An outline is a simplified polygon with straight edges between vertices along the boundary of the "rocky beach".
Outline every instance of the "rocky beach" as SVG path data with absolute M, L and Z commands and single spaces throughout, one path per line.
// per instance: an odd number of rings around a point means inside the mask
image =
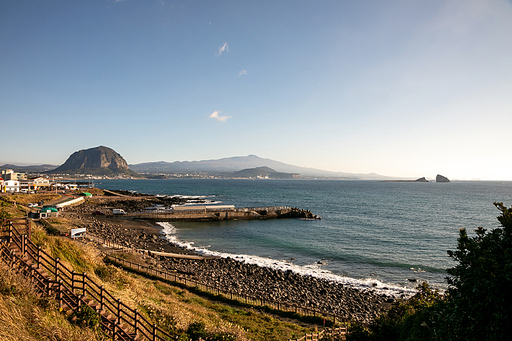
M 303 276 L 290 271 L 281 271 L 242 262 L 232 258 L 205 258 L 198 260 L 152 255 L 147 261 L 156 267 L 186 274 L 208 285 L 217 286 L 234 293 L 259 297 L 266 300 L 297 305 L 329 313 L 343 319 L 356 320 L 367 323 L 388 309 L 394 299 L 370 290 L 362 290 L 310 276 Z M 150 222 L 125 219 L 112 219 L 102 215 L 93 215 L 92 213 L 106 207 L 122 207 L 128 210 L 143 209 L 163 200 L 171 201 L 174 199 L 144 196 L 127 197 L 98 197 L 87 200 L 84 204 L 67 209 L 63 215 L 77 226 L 86 227 L 89 232 L 99 237 L 131 248 L 179 254 L 193 254 L 191 251 L 170 243 L 162 237 L 160 226 Z

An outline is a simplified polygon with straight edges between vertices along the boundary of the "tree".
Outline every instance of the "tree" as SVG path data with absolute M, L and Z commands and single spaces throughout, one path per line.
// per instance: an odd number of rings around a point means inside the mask
M 446 271 L 452 276 L 447 279 L 449 285 L 448 298 L 449 313 L 446 321 L 451 332 L 452 339 L 465 340 L 504 340 L 509 338 L 512 332 L 512 220 L 512 208 L 507 208 L 501 203 L 493 203 L 502 212 L 498 219 L 502 227 L 494 229 L 489 232 L 480 226 L 476 231 L 476 237 L 469 237 L 464 229 L 460 229 L 457 250 L 448 252 L 449 256 L 458 262 L 456 266 Z
M 356 323 L 349 327 L 349 334 L 347 340 L 381 341 L 388 340 L 506 340 L 511 338 L 512 328 L 512 208 L 507 208 L 501 203 L 493 203 L 501 213 L 498 219 L 502 226 L 489 231 L 481 227 L 476 228 L 474 237 L 469 237 L 464 229 L 460 230 L 457 249 L 448 253 L 458 264 L 447 270 L 449 288 L 444 297 L 433 291 L 425 284 L 419 285 L 417 294 L 407 301 L 397 301 L 388 313 L 376 319 L 368 328 Z
M 356 322 L 351 323 L 347 337 L 347 341 L 379 341 L 412 340 L 416 341 L 425 340 L 436 340 L 438 337 L 438 326 L 440 322 L 439 314 L 439 310 L 443 307 L 442 302 L 443 297 L 437 290 L 433 290 L 427 283 L 422 283 L 417 286 L 417 291 L 415 295 L 405 301 L 401 299 L 396 301 L 388 312 L 378 317 L 373 323 L 366 327 Z

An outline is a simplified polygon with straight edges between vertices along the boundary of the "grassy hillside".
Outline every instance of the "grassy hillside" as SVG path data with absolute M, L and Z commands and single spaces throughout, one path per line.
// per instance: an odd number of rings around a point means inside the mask
M 55 258 L 59 258 L 65 266 L 78 272 L 86 272 L 96 282 L 132 308 L 137 308 L 147 318 L 174 335 L 179 336 L 181 340 L 195 339 L 200 336 L 216 340 L 286 340 L 290 338 L 302 336 L 311 330 L 292 323 L 282 321 L 257 310 L 232 306 L 201 297 L 182 288 L 128 273 L 104 262 L 102 254 L 93 245 L 86 245 L 61 237 L 49 236 L 39 224 L 33 224 L 33 241 L 44 249 Z M 81 328 L 68 322 L 65 316 L 58 311 L 56 303 L 49 299 L 39 299 L 31 291 L 30 285 L 17 276 L 2 268 L 0 282 L 0 340 L 102 340 L 102 334 L 99 330 Z M 4 204 L 0 211 L 15 209 L 12 204 Z
M 89 340 L 93 341 L 106 339 L 99 330 L 88 328 L 83 328 L 77 325 L 70 323 L 67 319 L 58 309 L 58 305 L 54 300 L 50 299 L 39 298 L 32 289 L 31 285 L 22 277 L 14 273 L 2 263 L 0 263 L 0 340 L 10 341 L 55 340 L 84 341 Z

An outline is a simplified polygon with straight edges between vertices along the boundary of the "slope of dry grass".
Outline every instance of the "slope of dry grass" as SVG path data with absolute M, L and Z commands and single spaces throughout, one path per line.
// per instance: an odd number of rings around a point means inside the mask
M 3 199 L 11 203 L 15 203 L 23 205 L 27 205 L 29 203 L 36 203 L 41 201 L 48 202 L 57 199 L 61 197 L 59 194 L 51 193 L 45 194 L 19 194 L 7 195 L 3 196 Z
M 41 238 L 42 231 L 35 231 L 36 238 L 44 239 L 44 247 L 56 258 L 60 258 L 62 263 L 78 272 L 87 272 L 98 284 L 102 285 L 116 297 L 132 308 L 136 308 L 149 319 L 172 334 L 188 338 L 187 332 L 191 326 L 204 325 L 207 335 L 213 336 L 217 335 L 222 340 L 286 340 L 295 336 L 302 335 L 311 331 L 291 323 L 284 322 L 269 315 L 253 310 L 234 307 L 206 299 L 181 288 L 157 281 L 148 279 L 128 273 L 113 266 L 105 264 L 99 251 L 91 245 L 84 245 L 72 242 L 64 238 L 47 236 Z
M 84 328 L 75 325 L 69 322 L 63 314 L 59 311 L 57 303 L 53 300 L 49 299 L 39 298 L 25 278 L 13 272 L 8 268 L 4 264 L 0 263 L 0 340 L 11 341 L 54 340 L 71 341 L 102 340 L 106 339 L 101 331 Z
M 311 330 L 292 323 L 284 322 L 269 315 L 255 310 L 231 306 L 204 298 L 178 287 L 131 274 L 103 262 L 103 257 L 98 249 L 91 245 L 85 245 L 65 238 L 47 235 L 43 227 L 37 224 L 33 224 L 32 240 L 68 268 L 80 272 L 86 272 L 97 284 L 102 285 L 116 297 L 132 308 L 136 308 L 153 323 L 184 340 L 200 335 L 209 337 L 213 340 L 285 340 L 303 335 Z M 3 266 L 0 272 L 0 340 L 103 340 L 102 332 L 81 328 L 68 322 L 67 318 L 59 312 L 56 302 L 50 299 L 39 299 L 32 291 L 27 281 L 12 273 Z

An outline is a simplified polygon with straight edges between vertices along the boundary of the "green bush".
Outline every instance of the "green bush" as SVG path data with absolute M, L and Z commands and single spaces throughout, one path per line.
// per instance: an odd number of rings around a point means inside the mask
M 203 322 L 194 322 L 189 325 L 189 326 L 187 330 L 187 333 L 193 341 L 201 339 L 200 338 L 204 339 L 207 335 L 207 333 L 205 329 L 205 323 Z
M 76 318 L 76 323 L 80 325 L 92 328 L 98 328 L 100 324 L 101 320 L 101 318 L 97 312 L 93 309 L 86 305 L 82 305 L 84 306 L 81 306 L 80 310 L 74 313 L 72 317 L 75 316 Z
M 498 219 L 502 228 L 496 228 L 489 232 L 481 227 L 475 230 L 476 236 L 468 237 L 465 229 L 460 229 L 457 250 L 447 252 L 459 264 L 447 270 L 449 289 L 444 297 L 424 283 L 419 286 L 417 294 L 408 300 L 396 302 L 387 314 L 380 316 L 368 328 L 356 322 L 350 325 L 347 340 L 373 341 L 396 340 L 492 340 L 506 340 L 512 335 L 512 304 L 512 233 L 512 208 L 507 208 L 501 203 L 493 203 L 502 212 Z
M 512 306 L 509 302 L 512 302 L 512 206 L 509 210 L 501 203 L 493 203 L 502 212 L 498 219 L 502 227 L 488 231 L 481 227 L 475 230 L 476 237 L 469 237 L 464 228 L 460 232 L 457 250 L 448 252 L 450 257 L 459 263 L 447 271 L 451 275 L 448 279 L 449 288 L 448 293 L 449 313 L 446 318 L 454 339 L 467 340 L 504 340 L 512 336 Z

